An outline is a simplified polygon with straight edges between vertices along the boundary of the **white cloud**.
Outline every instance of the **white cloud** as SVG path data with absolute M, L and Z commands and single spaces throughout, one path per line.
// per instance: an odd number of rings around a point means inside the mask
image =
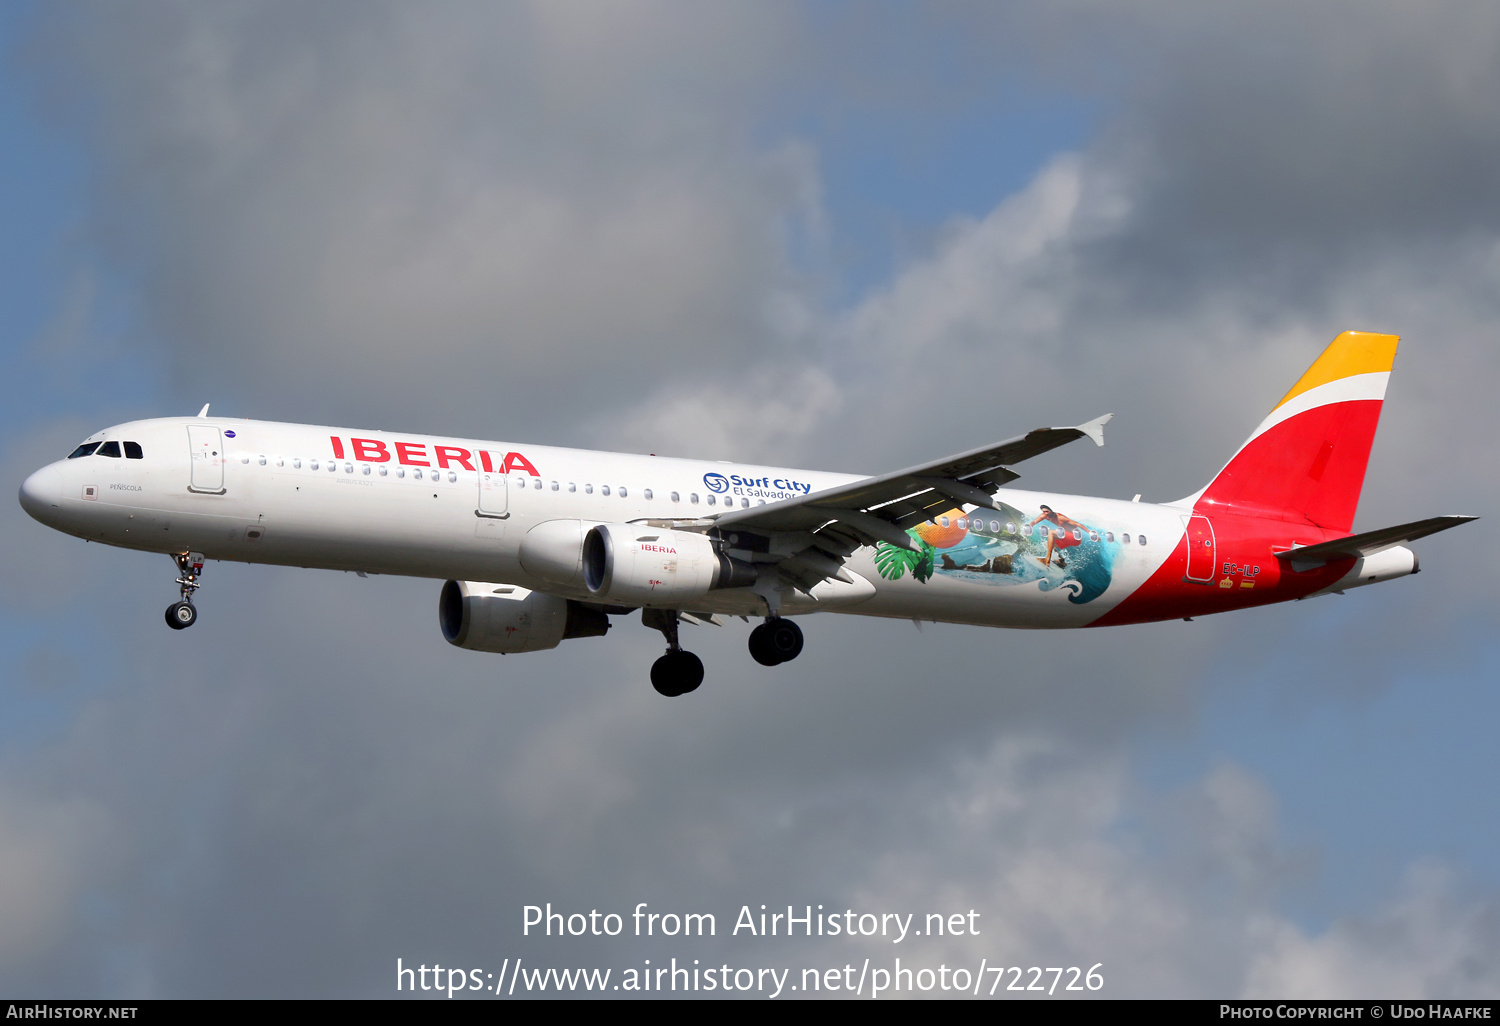
M 1270 919 L 1254 925 L 1257 952 L 1250 966 L 1245 991 L 1247 997 L 1315 998 L 1333 995 L 1358 998 L 1489 998 L 1500 988 L 1500 974 L 1491 955 L 1500 941 L 1500 907 L 1491 894 L 1478 899 L 1464 893 L 1450 868 L 1434 861 L 1410 867 L 1400 893 L 1372 912 L 1338 922 L 1322 933 L 1312 937 L 1290 922 Z

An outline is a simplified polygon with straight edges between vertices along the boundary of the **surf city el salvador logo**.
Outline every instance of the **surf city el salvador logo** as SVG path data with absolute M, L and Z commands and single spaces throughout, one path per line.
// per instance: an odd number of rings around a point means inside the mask
M 812 484 L 783 477 L 773 477 L 769 476 L 751 477 L 739 474 L 726 475 L 716 472 L 708 472 L 703 477 L 704 486 L 711 492 L 717 494 L 729 493 L 746 498 L 759 498 L 770 501 L 806 495 L 812 491 Z

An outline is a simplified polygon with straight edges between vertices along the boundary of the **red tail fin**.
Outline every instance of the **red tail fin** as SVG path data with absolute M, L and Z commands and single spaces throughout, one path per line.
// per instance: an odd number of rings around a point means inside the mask
M 1388 380 L 1399 340 L 1398 336 L 1346 331 L 1335 339 L 1208 486 L 1196 497 L 1195 510 L 1200 513 L 1231 512 L 1307 523 L 1342 533 L 1351 529 Z

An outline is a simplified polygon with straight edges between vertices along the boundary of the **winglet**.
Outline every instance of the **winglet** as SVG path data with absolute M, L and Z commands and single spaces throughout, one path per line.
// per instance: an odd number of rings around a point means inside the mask
M 1104 447 L 1104 440 L 1103 429 L 1105 424 L 1112 419 L 1113 415 L 1111 412 L 1074 428 L 1095 442 L 1096 446 Z
M 210 404 L 206 402 L 196 417 L 200 418 L 204 418 L 207 416 Z

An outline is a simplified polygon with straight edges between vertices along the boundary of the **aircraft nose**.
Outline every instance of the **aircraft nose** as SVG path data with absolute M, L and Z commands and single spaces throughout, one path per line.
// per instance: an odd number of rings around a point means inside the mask
M 47 466 L 35 472 L 26 479 L 21 486 L 19 498 L 21 506 L 34 518 L 44 523 L 48 522 L 60 508 L 63 489 L 62 474 L 53 466 Z

